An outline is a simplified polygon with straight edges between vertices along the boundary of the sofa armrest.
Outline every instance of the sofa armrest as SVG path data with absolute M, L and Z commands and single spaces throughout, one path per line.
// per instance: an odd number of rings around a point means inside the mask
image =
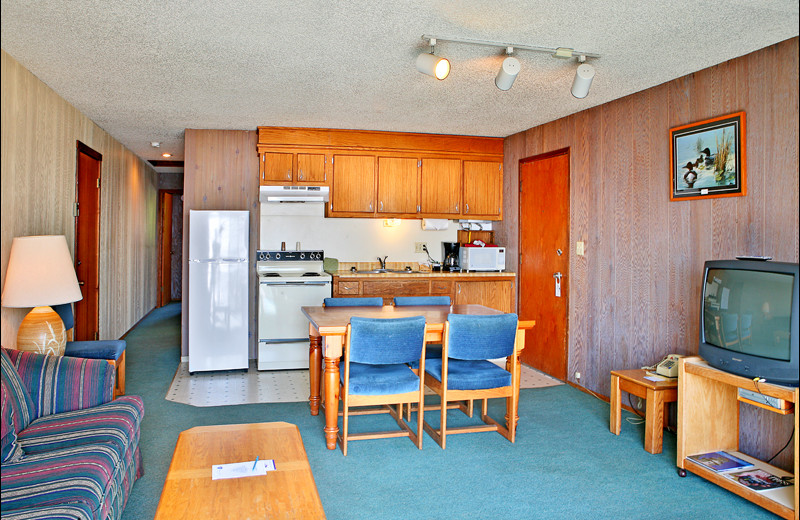
M 46 355 L 14 350 L 6 350 L 30 395 L 36 409 L 36 417 L 92 407 L 112 400 L 115 374 L 114 368 L 104 360 L 99 360 Z

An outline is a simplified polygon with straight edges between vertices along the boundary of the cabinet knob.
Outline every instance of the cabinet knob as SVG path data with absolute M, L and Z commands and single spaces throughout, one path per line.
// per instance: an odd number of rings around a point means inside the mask
M 302 169 L 300 170 L 299 171 L 298 179 L 301 180 L 303 179 L 303 173 Z
M 379 206 L 379 211 L 383 211 L 383 203 L 381 200 Z
M 287 179 L 291 180 L 291 170 L 290 170 L 288 171 L 287 172 Z
M 469 213 L 469 205 L 467 204 L 465 204 L 465 213 Z

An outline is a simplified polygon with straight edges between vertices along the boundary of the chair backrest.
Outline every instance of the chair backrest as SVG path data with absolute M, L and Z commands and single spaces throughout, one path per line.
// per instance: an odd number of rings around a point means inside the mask
M 510 356 L 514 351 L 517 329 L 517 314 L 481 315 L 470 315 L 448 314 L 448 357 L 465 360 L 478 360 L 493 359 Z
M 344 306 L 383 306 L 383 299 L 380 297 L 360 297 L 348 298 L 341 297 L 337 298 L 325 298 L 323 304 L 325 307 Z
M 423 315 L 403 318 L 387 319 L 352 317 L 350 320 L 348 353 L 350 361 L 367 364 L 397 364 L 420 360 L 425 337 L 425 326 L 426 322 Z
M 52 306 L 53 310 L 60 316 L 64 325 L 65 330 L 73 329 L 74 325 L 74 317 L 71 303 L 65 303 L 67 304 L 55 305 Z
M 397 297 L 394 297 L 394 306 L 411 306 L 434 305 L 451 305 L 451 300 L 449 296 L 401 296 Z

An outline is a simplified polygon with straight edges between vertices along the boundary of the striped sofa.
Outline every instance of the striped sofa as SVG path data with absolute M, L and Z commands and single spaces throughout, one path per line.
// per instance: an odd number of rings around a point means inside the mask
M 40 519 L 116 520 L 120 518 L 134 481 L 143 474 L 142 458 L 139 448 L 139 436 L 144 407 L 140 396 L 124 396 L 112 401 L 115 371 L 105 360 L 98 360 L 42 355 L 2 348 L 2 466 L 0 508 L 3 520 Z

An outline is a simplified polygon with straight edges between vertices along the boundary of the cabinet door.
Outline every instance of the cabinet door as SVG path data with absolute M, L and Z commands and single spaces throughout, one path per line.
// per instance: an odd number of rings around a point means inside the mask
M 332 214 L 339 213 L 374 213 L 375 187 L 375 157 L 367 155 L 333 155 L 333 175 L 330 198 L 331 202 L 330 210 Z
M 321 183 L 325 182 L 325 154 L 297 153 L 297 172 L 294 180 L 299 183 Z
M 378 157 L 378 192 L 377 209 L 378 213 L 416 214 L 419 210 L 418 201 L 419 184 L 418 165 L 418 159 L 412 158 Z
M 293 153 L 265 152 L 261 154 L 261 162 L 260 166 L 261 174 L 261 184 L 276 183 L 286 184 L 292 182 L 293 160 Z
M 492 219 L 499 219 L 503 216 L 501 212 L 502 204 L 502 163 L 498 162 L 478 161 L 463 161 L 463 179 L 464 207 L 462 213 L 465 217 L 471 218 L 484 217 Z
M 514 312 L 515 305 L 514 282 L 509 280 L 503 280 L 499 281 L 462 281 L 456 282 L 454 301 L 455 304 L 477 304 L 482 305 L 508 313 Z
M 462 165 L 460 159 L 443 159 L 431 158 L 422 160 L 420 201 L 421 214 L 436 214 L 459 215 L 462 180 Z

